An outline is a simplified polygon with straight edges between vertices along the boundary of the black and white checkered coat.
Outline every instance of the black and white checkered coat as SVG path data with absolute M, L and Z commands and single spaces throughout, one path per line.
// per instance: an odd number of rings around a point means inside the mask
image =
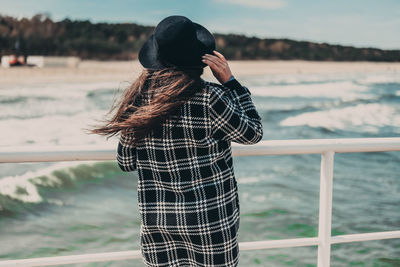
M 237 266 L 239 253 L 237 238 L 239 223 L 239 205 L 237 187 L 232 163 L 231 142 L 251 145 L 260 141 L 263 136 L 263 128 L 261 119 L 251 99 L 251 92 L 236 80 L 232 80 L 224 86 L 204 81 L 204 87 L 200 90 L 187 102 L 181 106 L 178 122 L 174 125 L 169 117 L 162 125 L 161 130 L 154 131 L 145 138 L 142 145 L 133 147 L 128 144 L 129 136 L 121 136 L 118 148 L 117 162 L 123 171 L 138 171 L 138 201 L 141 218 L 141 249 L 146 266 Z

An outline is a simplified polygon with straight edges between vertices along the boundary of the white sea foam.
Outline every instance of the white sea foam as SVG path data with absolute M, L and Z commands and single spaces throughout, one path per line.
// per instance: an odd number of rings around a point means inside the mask
M 258 86 L 267 84 L 274 85 L 288 85 L 308 83 L 308 84 L 315 83 L 336 82 L 352 80 L 356 80 L 363 76 L 358 73 L 299 73 L 295 74 L 291 73 L 289 74 L 269 74 L 257 76 L 241 77 L 240 81 L 247 85 L 247 83 Z
M 383 73 L 378 73 L 366 74 L 361 78 L 357 79 L 357 82 L 361 84 L 369 85 L 373 84 L 392 83 L 400 83 L 400 75 L 395 73 L 387 72 Z
M 253 177 L 255 176 L 251 177 L 247 176 L 245 177 L 239 177 L 237 178 L 237 182 L 240 184 L 252 184 L 257 183 L 261 180 L 260 179 L 259 177 Z
M 310 112 L 287 118 L 279 123 L 282 126 L 299 126 L 322 127 L 333 130 L 337 129 L 361 132 L 369 132 L 378 133 L 380 127 L 387 126 L 400 127 L 400 110 L 392 106 L 375 103 L 370 104 L 360 104 L 353 106 L 341 108 L 337 108 L 321 111 Z
M 30 87 L 10 87 L 0 89 L 0 101 L 3 101 L 2 106 L 2 110 L 0 118 L 20 118 L 24 119 L 28 118 L 59 114 L 70 115 L 80 112 L 88 111 L 99 108 L 95 105 L 99 104 L 111 107 L 112 99 L 118 95 L 124 89 L 124 85 L 113 82 L 102 83 L 62 84 L 49 84 L 38 87 L 37 85 Z M 104 89 L 109 94 L 103 104 L 100 99 L 88 97 L 89 94 L 103 93 Z
M 99 120 L 103 119 L 107 111 L 107 106 L 111 106 L 113 96 L 108 94 L 117 94 L 117 89 L 124 89 L 125 84 L 116 82 L 102 82 L 100 83 L 77 83 L 49 84 L 40 86 L 10 87 L 0 89 L 0 99 L 11 99 L 10 103 L 2 104 L 2 111 L 0 115 L 0 127 L 2 130 L 0 134 L 0 146 L 27 145 L 25 144 L 47 145 L 51 144 L 58 145 L 69 145 L 92 144 L 104 142 L 105 138 L 99 136 L 86 134 L 83 129 L 95 124 Z M 107 90 L 104 99 L 102 95 L 103 90 Z M 94 93 L 94 98 L 87 95 Z M 23 98 L 20 102 L 18 98 Z
M 0 126 L 1 130 L 0 135 L 1 140 L 0 145 L 4 146 L 25 145 L 29 144 L 42 145 L 79 145 L 104 143 L 106 139 L 100 136 L 86 133 L 84 129 L 88 128 L 92 125 L 99 124 L 95 122 L 103 118 L 105 112 L 101 111 L 92 111 L 79 113 L 72 116 L 64 115 L 51 115 L 43 117 L 22 120 L 18 119 L 0 120 Z
M 333 98 L 339 98 L 344 101 L 358 99 L 369 99 L 374 96 L 368 93 L 368 87 L 373 84 L 390 83 L 400 83 L 400 75 L 394 72 L 367 73 L 358 72 L 340 73 L 301 74 L 269 75 L 248 79 L 252 86 L 248 89 L 255 95 L 277 97 L 287 98 L 294 97 L 301 97 L 310 98 L 314 97 Z M 242 82 L 246 85 L 247 80 L 245 78 Z
M 61 181 L 54 176 L 51 175 L 52 172 L 59 169 L 75 166 L 80 163 L 72 162 L 63 162 L 61 163 L 57 163 L 49 167 L 42 169 L 34 171 L 29 171 L 21 175 L 4 177 L 5 178 L 0 178 L 0 194 L 23 202 L 30 203 L 37 203 L 44 202 L 38 191 L 36 185 L 39 184 L 47 186 L 55 186 L 61 184 Z M 49 178 L 44 181 L 38 181 L 40 180 L 33 181 L 32 179 L 40 176 L 46 176 Z
M 39 85 L 29 86 L 14 86 L 0 87 L 0 96 L 40 96 L 66 97 L 76 97 L 85 96 L 86 92 L 94 90 L 113 89 L 125 89 L 128 85 L 124 83 L 114 82 L 99 82 L 97 83 L 51 83 Z
M 327 82 L 332 83 L 343 82 L 348 81 L 352 81 L 358 84 L 365 85 L 369 85 L 379 83 L 400 83 L 400 76 L 397 72 L 393 71 L 384 71 L 380 72 L 363 72 L 321 73 L 310 73 L 288 74 L 271 74 L 259 76 L 244 77 L 241 81 L 245 84 L 250 83 L 256 86 L 260 86 L 268 84 L 271 85 L 282 85 L 311 84 L 320 83 L 322 84 Z
M 357 99 L 368 99 L 374 96 L 368 93 L 368 87 L 363 85 L 356 84 L 350 81 L 344 81 L 342 82 L 323 83 L 311 84 L 280 85 L 268 86 L 254 86 L 249 88 L 252 94 L 261 96 L 265 96 L 285 98 L 297 97 L 312 98 L 337 98 L 346 101 Z

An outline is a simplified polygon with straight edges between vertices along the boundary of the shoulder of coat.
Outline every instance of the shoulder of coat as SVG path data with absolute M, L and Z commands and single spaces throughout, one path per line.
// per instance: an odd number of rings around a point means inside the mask
M 212 94 L 216 95 L 214 94 L 220 95 L 224 94 L 224 91 L 228 89 L 227 87 L 223 86 L 223 85 L 208 81 L 204 81 L 204 83 L 208 93 L 212 95 Z

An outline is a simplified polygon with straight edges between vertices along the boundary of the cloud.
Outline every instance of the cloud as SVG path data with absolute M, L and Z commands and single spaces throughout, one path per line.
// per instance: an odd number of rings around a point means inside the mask
M 282 0 L 213 0 L 216 2 L 229 4 L 238 5 L 249 7 L 259 8 L 268 9 L 277 9 L 285 7 L 287 5 L 286 1 Z

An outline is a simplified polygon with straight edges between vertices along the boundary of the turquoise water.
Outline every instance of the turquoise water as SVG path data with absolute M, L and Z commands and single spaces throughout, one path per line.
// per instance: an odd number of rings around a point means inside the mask
M 138 249 L 140 219 L 138 214 L 136 189 L 137 173 L 122 173 L 114 161 L 106 162 L 7 164 L 0 164 L 0 259 L 13 259 L 117 251 Z M 396 73 L 377 73 L 301 74 L 239 77 L 240 82 L 249 87 L 264 124 L 264 139 L 391 137 L 400 135 L 400 76 Z M 320 155 L 291 155 L 284 156 L 234 157 L 235 174 L 238 181 L 241 210 L 239 241 L 248 241 L 317 236 L 319 188 Z M 2 146 L 27 145 L 76 145 L 105 143 L 104 139 L 84 134 L 82 129 L 105 113 L 122 86 L 111 83 L 59 84 L 22 88 L 0 88 Z M 395 152 L 335 154 L 332 226 L 332 235 L 400 230 L 400 152 Z M 400 239 L 360 242 L 332 246 L 331 266 L 400 266 Z M 317 247 L 277 249 L 241 252 L 240 266 L 316 266 Z M 144 266 L 140 260 L 70 265 L 75 266 Z

